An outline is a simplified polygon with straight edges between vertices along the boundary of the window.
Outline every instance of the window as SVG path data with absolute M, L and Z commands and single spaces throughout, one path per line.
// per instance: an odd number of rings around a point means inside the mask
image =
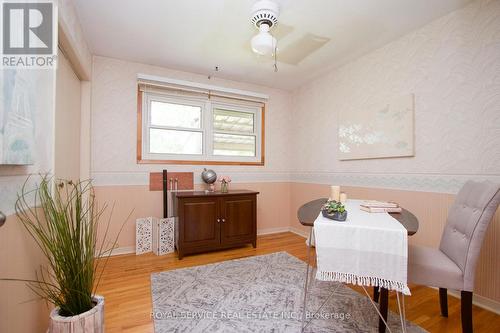
M 139 99 L 138 162 L 145 163 L 220 164 L 263 165 L 264 158 L 263 153 L 264 131 L 263 127 L 264 109 L 262 103 L 233 100 L 226 98 L 209 98 L 200 94 L 191 96 L 177 95 L 156 91 L 139 91 Z
M 255 118 L 255 114 L 250 112 L 231 110 L 220 108 L 213 108 L 213 155 L 224 156 L 256 156 L 256 145 Z

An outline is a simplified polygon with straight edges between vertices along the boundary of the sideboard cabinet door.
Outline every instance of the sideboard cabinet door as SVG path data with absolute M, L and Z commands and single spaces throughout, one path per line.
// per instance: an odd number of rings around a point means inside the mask
M 209 249 L 214 247 L 218 247 L 220 243 L 220 223 L 217 221 L 220 215 L 219 202 L 216 198 L 187 198 L 179 201 L 179 220 L 184 222 L 179 224 L 179 241 L 183 244 L 179 244 L 179 248 L 205 248 Z M 181 253 L 178 254 L 182 257 Z
M 221 198 L 222 221 L 221 224 L 221 244 L 225 245 L 251 243 L 256 246 L 256 195 L 247 195 L 245 196 L 229 196 Z

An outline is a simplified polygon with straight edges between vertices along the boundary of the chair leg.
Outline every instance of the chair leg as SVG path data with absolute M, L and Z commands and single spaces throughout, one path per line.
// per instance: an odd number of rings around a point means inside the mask
M 472 305 L 473 293 L 468 291 L 461 291 L 461 310 L 462 332 L 465 333 L 472 333 L 473 331 L 472 309 Z
M 447 293 L 447 289 L 445 288 L 439 288 L 439 295 L 440 301 L 441 315 L 444 317 L 448 317 L 448 310 Z
M 308 240 L 307 241 L 307 258 L 306 275 L 304 287 L 304 291 L 303 308 L 301 319 L 301 332 L 303 332 L 305 328 L 306 319 L 307 313 L 307 294 L 309 278 L 310 259 L 311 245 L 311 241 L 313 229 L 311 228 Z
M 373 287 L 373 301 L 377 303 L 378 303 L 379 297 L 379 287 L 375 287 L 377 286 Z

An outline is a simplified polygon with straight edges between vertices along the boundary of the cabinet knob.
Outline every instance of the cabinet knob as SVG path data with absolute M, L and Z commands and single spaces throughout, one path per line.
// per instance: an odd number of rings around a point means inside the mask
M 217 222 L 220 223 L 220 219 L 217 219 Z
M 225 221 L 225 219 L 223 217 L 222 220 L 223 224 Z

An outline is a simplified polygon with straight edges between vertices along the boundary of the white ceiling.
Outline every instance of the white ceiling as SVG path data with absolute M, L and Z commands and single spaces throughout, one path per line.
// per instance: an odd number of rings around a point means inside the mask
M 274 73 L 272 59 L 255 55 L 251 52 L 249 42 L 252 36 L 257 32 L 250 23 L 250 10 L 255 0 L 93 0 L 74 0 L 83 29 L 90 47 L 94 54 L 155 65 L 202 74 L 214 74 L 214 66 L 220 66 L 220 72 L 214 75 L 219 77 L 286 89 L 294 89 L 328 69 L 341 65 L 383 45 L 429 22 L 463 6 L 472 0 L 275 0 L 280 4 L 281 12 L 278 25 L 282 24 L 279 34 L 284 36 L 278 40 L 278 50 L 289 52 L 292 45 L 308 33 L 319 36 L 330 38 L 330 41 L 295 65 L 278 62 L 279 71 Z

